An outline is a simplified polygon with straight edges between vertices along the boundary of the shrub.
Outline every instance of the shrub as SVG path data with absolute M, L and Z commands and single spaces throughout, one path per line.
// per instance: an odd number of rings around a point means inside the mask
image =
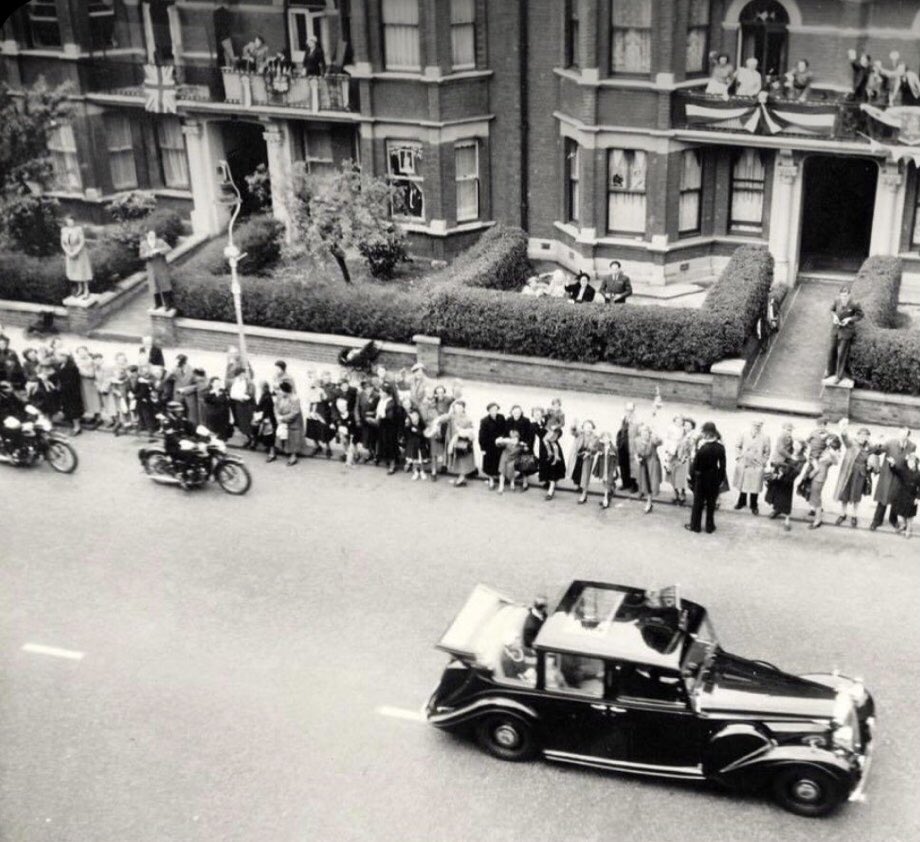
M 521 229 L 497 224 L 489 229 L 475 244 L 456 258 L 453 263 L 442 273 L 441 278 L 463 286 L 483 287 L 504 290 L 521 290 L 532 271 L 527 256 L 527 234 Z
M 66 278 L 64 270 L 64 257 L 42 258 L 11 252 L 1 252 L 0 257 L 0 298 L 31 303 L 58 305 L 70 294 L 70 284 Z
M 247 218 L 236 227 L 234 233 L 234 241 L 237 246 L 247 256 L 237 264 L 240 272 L 249 275 L 262 275 L 281 259 L 284 224 L 269 214 L 259 214 Z M 213 275 L 223 276 L 229 273 L 229 264 L 223 253 L 226 243 L 225 237 L 218 237 L 205 245 L 185 266 L 188 271 L 202 270 Z
M 407 242 L 404 233 L 392 225 L 386 232 L 376 232 L 367 239 L 360 242 L 357 247 L 359 252 L 366 260 L 371 273 L 376 279 L 389 280 L 394 277 L 396 266 L 400 263 L 408 260 Z
M 126 221 L 114 226 L 107 226 L 102 237 L 116 241 L 135 251 L 139 249 L 140 241 L 150 229 L 155 230 L 158 236 L 163 239 L 172 247 L 176 244 L 183 231 L 184 224 L 182 218 L 177 211 L 165 208 L 154 211 L 147 216 Z
M 920 395 L 920 332 L 904 329 L 895 329 L 902 268 L 900 260 L 893 257 L 871 257 L 863 264 L 852 286 L 852 296 L 862 307 L 866 318 L 857 325 L 856 337 L 851 348 L 849 363 L 850 371 L 857 386 L 884 392 L 914 395 Z
M 116 222 L 121 223 L 146 218 L 157 208 L 157 199 L 152 193 L 139 191 L 129 191 L 118 195 L 107 205 L 107 209 Z
M 43 196 L 35 196 L 28 194 L 13 197 L 3 203 L 1 225 L 10 244 L 27 255 L 39 257 L 52 255 L 60 252 L 60 223 L 58 219 L 59 206 L 56 200 Z

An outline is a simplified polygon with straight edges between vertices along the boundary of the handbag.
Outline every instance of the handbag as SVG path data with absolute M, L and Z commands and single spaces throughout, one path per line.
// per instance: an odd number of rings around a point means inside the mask
M 275 431 L 272 423 L 269 418 L 264 418 L 259 422 L 258 432 L 258 436 L 265 437 L 273 435 Z
M 516 459 L 514 465 L 516 471 L 525 476 L 531 475 L 537 472 L 538 468 L 537 460 L 532 453 L 521 453 Z
M 459 454 L 465 454 L 469 452 L 471 444 L 469 440 L 462 438 L 458 438 L 456 442 L 454 447 L 454 451 Z
M 871 473 L 866 473 L 864 480 L 863 491 L 863 495 L 867 496 L 871 496 L 873 487 L 872 481 L 872 477 Z
M 287 422 L 279 422 L 277 429 L 277 438 L 281 441 L 287 441 L 289 436 L 289 428 Z

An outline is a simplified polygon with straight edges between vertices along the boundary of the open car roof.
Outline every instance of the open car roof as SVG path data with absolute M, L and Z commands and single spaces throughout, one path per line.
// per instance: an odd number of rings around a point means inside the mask
M 609 659 L 622 660 L 675 670 L 679 670 L 685 647 L 705 616 L 705 610 L 698 604 L 679 599 L 677 606 L 665 607 L 650 605 L 646 591 L 633 587 L 579 580 L 571 584 L 553 614 L 549 616 L 535 639 L 535 648 Z

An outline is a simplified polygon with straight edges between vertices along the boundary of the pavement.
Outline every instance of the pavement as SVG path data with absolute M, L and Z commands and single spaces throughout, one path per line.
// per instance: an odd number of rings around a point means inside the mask
M 0 466 L 0 746 L 0 838 L 9 842 L 358 842 L 431 842 L 646 839 L 658 841 L 906 842 L 920 838 L 920 808 L 915 789 L 920 767 L 918 559 L 898 538 L 839 530 L 781 532 L 766 519 L 723 515 L 713 536 L 692 536 L 681 528 L 685 513 L 664 505 L 645 518 L 634 504 L 576 506 L 571 495 L 546 504 L 535 492 L 498 497 L 476 483 L 462 490 L 312 458 L 296 469 L 247 457 L 255 479 L 249 495 L 231 498 L 214 487 L 193 493 L 155 484 L 140 472 L 134 440 L 87 434 L 76 440 L 82 463 L 72 476 Z M 429 728 L 417 716 L 447 661 L 434 645 L 477 581 L 525 601 L 541 590 L 553 598 L 575 577 L 654 587 L 680 583 L 682 594 L 708 607 L 724 648 L 798 672 L 832 669 L 864 677 L 878 704 L 878 742 L 866 798 L 821 821 L 798 818 L 765 801 L 691 785 L 533 763 L 502 764 L 466 741 Z
M 589 418 L 595 422 L 598 432 L 607 431 L 614 433 L 619 426 L 627 401 L 635 403 L 639 420 L 649 423 L 663 439 L 674 415 L 694 418 L 698 427 L 706 420 L 714 421 L 723 437 L 729 457 L 729 479 L 731 483 L 735 443 L 749 427 L 754 417 L 763 420 L 765 433 L 775 440 L 784 422 L 793 423 L 796 437 L 806 438 L 814 427 L 812 419 L 782 413 L 741 410 L 719 410 L 703 405 L 665 401 L 658 411 L 651 401 L 611 394 L 599 394 L 572 390 L 550 391 L 534 387 L 467 380 L 459 383 L 471 418 L 478 419 L 485 415 L 488 402 L 497 400 L 506 416 L 514 404 L 520 404 L 528 416 L 533 406 L 549 407 L 552 398 L 560 397 L 566 417 L 566 427 Z M 119 350 L 125 352 L 132 361 L 137 358 L 138 345 L 116 339 L 96 339 L 61 333 L 64 347 L 71 350 L 85 344 L 91 351 L 99 350 L 110 361 Z M 201 366 L 210 374 L 223 374 L 225 369 L 225 353 L 195 349 L 169 348 L 164 351 L 168 368 L 173 367 L 177 353 L 186 353 L 192 366 Z M 339 367 L 326 363 L 290 359 L 288 370 L 300 390 L 305 390 L 307 373 L 328 371 L 337 376 Z M 836 482 L 836 468 L 832 468 L 825 490 L 825 520 L 829 527 L 838 511 L 833 495 Z M 7 326 L 3 330 L 11 339 L 11 346 L 21 354 L 24 348 L 39 344 L 34 338 L 25 336 L 23 329 Z M 257 380 L 270 379 L 276 357 L 252 356 L 251 360 Z M 860 528 L 867 528 L 875 504 L 867 498 L 859 508 Z M 896 428 L 867 424 L 875 438 L 886 439 L 895 436 Z M 796 495 L 793 516 L 803 521 L 807 516 L 807 504 Z M 561 443 L 568 463 L 573 438 L 567 429 Z M 460 381 L 443 378 L 443 383 L 451 390 Z M 671 498 L 670 487 L 664 484 L 663 499 Z M 769 507 L 762 505 L 761 512 L 768 513 Z M 750 517 L 750 512 L 735 516 Z

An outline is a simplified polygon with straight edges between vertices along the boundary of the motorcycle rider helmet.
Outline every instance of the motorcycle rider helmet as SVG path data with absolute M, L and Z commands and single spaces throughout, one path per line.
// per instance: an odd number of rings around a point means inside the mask
M 186 407 L 182 402 L 173 400 L 168 402 L 166 407 L 168 414 L 179 416 L 184 416 L 186 412 Z

